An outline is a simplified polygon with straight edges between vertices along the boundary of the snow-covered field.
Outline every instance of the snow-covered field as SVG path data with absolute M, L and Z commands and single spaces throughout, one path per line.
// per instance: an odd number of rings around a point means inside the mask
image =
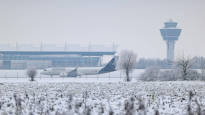
M 116 115 L 137 115 L 140 113 L 143 115 L 145 111 L 147 115 L 154 115 L 155 110 L 159 111 L 160 115 L 187 115 L 187 105 L 190 103 L 188 94 L 191 90 L 195 95 L 192 100 L 191 106 L 194 112 L 198 109 L 195 100 L 198 100 L 202 111 L 205 109 L 205 82 L 193 81 L 159 82 L 142 82 L 137 80 L 137 77 L 145 70 L 136 70 L 132 73 L 133 79 L 130 83 L 123 82 L 123 74 L 119 71 L 101 75 L 83 76 L 76 78 L 61 78 L 57 76 L 53 76 L 53 77 L 40 75 L 38 74 L 35 82 L 30 82 L 26 76 L 25 70 L 0 70 L 0 115 L 87 115 L 89 112 L 92 115 L 108 115 L 112 112 Z M 129 114 L 130 111 L 133 114 Z
M 129 83 L 119 82 L 111 82 L 85 83 L 70 82 L 58 83 L 32 82 L 10 83 L 0 83 L 0 107 L 1 115 L 31 115 L 28 113 L 33 113 L 32 115 L 83 115 L 87 112 L 89 112 L 93 115 L 108 115 L 109 111 L 113 111 L 115 115 L 124 115 L 126 110 L 124 110 L 131 106 L 126 104 L 129 103 L 134 104 L 132 112 L 138 113 L 139 112 L 143 112 L 143 104 L 144 104 L 147 115 L 153 115 L 155 110 L 159 110 L 160 115 L 185 115 L 187 112 L 188 98 L 188 93 L 190 90 L 194 92 L 196 100 L 198 99 L 202 109 L 204 108 L 205 100 L 205 82 L 186 82 L 179 81 L 175 82 L 133 82 Z M 196 104 L 193 104 L 194 108 L 196 107 Z

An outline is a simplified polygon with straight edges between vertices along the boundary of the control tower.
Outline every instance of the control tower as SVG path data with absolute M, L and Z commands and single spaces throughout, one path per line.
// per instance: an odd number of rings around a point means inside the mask
M 178 38 L 181 32 L 181 29 L 177 28 L 177 22 L 173 22 L 172 20 L 169 21 L 164 23 L 164 27 L 161 29 L 160 30 L 161 34 L 163 38 L 164 41 L 165 39 L 167 46 L 167 60 L 170 61 L 174 61 L 174 55 L 175 41 L 179 39 Z

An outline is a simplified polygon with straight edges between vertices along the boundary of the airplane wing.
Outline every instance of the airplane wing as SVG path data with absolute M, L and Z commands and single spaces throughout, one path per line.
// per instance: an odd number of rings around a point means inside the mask
M 78 67 L 77 67 L 73 69 L 65 72 L 63 72 L 59 75 L 62 77 L 77 77 L 79 75 L 78 72 Z

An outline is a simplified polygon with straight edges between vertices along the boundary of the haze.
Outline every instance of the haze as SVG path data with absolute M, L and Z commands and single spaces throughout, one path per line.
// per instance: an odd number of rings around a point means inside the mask
M 21 43 L 29 43 L 40 44 L 41 42 L 48 43 L 64 44 L 64 42 L 82 44 L 111 44 L 113 43 L 118 44 L 118 52 L 122 49 L 130 49 L 135 51 L 138 55 L 138 57 L 155 58 L 166 58 L 166 45 L 160 34 L 159 29 L 163 27 L 165 21 L 172 19 L 178 23 L 178 27 L 183 29 L 178 41 L 176 43 L 175 53 L 177 57 L 183 54 L 190 56 L 205 56 L 204 48 L 205 38 L 205 0 L 128 0 L 24 0 L 0 0 L 0 44 L 7 43 L 15 44 L 16 42 Z

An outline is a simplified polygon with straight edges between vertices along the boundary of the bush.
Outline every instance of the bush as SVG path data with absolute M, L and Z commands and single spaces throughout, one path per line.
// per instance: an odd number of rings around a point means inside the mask
M 201 80 L 201 76 L 200 73 L 199 73 L 195 70 L 191 70 L 188 72 L 187 79 L 188 80 Z
M 180 72 L 180 76 L 182 80 L 187 80 L 191 79 L 189 77 L 191 76 L 189 75 L 193 73 L 190 71 L 192 71 L 191 67 L 192 68 L 193 63 L 191 59 L 187 58 L 185 58 L 184 56 L 180 58 L 175 62 L 175 66 L 177 66 L 175 68 Z
M 27 75 L 30 79 L 30 81 L 34 81 L 34 79 L 37 73 L 36 69 L 31 68 L 33 69 L 28 69 L 27 71 Z
M 186 78 L 187 79 L 184 79 L 184 78 L 181 71 L 180 73 L 180 70 L 176 69 L 170 70 L 160 71 L 160 69 L 156 67 L 149 67 L 149 69 L 148 67 L 142 75 L 141 73 L 140 80 L 145 81 L 172 81 L 183 80 L 204 80 L 204 76 L 199 73 L 195 70 L 191 70 L 187 71 Z
M 180 79 L 178 75 L 180 73 L 178 71 L 174 70 L 164 70 L 166 71 L 161 71 L 159 77 L 159 79 L 157 80 L 164 81 L 175 81 Z
M 157 67 L 149 67 L 148 69 L 147 67 L 145 71 L 142 75 L 141 73 L 140 80 L 145 81 L 157 81 L 160 73 L 160 69 Z

